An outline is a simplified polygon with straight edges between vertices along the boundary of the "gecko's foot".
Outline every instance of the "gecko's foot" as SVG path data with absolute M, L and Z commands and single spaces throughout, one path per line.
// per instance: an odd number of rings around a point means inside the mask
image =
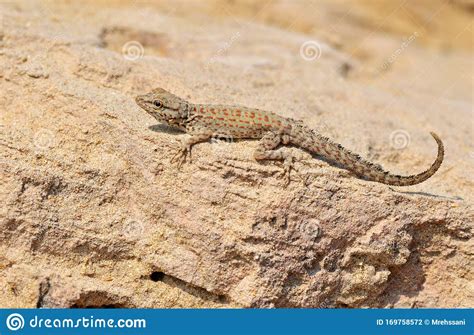
M 191 152 L 190 148 L 186 147 L 184 147 L 179 149 L 178 149 L 175 155 L 173 157 L 172 156 L 171 163 L 176 163 L 178 168 L 179 169 L 187 160 L 188 155 L 189 157 L 189 162 L 191 162 Z

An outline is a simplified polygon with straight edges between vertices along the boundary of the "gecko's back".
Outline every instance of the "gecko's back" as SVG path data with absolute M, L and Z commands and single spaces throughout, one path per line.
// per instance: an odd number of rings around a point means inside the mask
M 283 128 L 290 127 L 286 119 L 276 114 L 262 110 L 238 106 L 212 105 L 197 104 L 192 106 L 192 113 L 198 125 L 206 128 L 217 134 L 229 135 L 235 138 L 250 138 L 257 139 L 262 138 L 263 135 L 269 131 L 277 131 Z

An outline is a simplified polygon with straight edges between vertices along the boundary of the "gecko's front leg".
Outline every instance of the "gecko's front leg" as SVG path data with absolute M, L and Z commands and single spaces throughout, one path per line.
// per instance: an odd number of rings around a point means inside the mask
M 294 159 L 293 155 L 289 152 L 288 148 L 283 148 L 275 149 L 278 145 L 283 144 L 289 144 L 289 139 L 287 135 L 274 132 L 267 132 L 262 138 L 259 142 L 257 148 L 254 153 L 254 158 L 257 160 L 280 160 L 284 161 L 284 170 L 282 176 L 286 177 L 286 185 L 288 185 L 290 181 L 290 174 L 292 169 L 294 169 L 293 165 Z
M 187 157 L 189 156 L 189 160 L 191 163 L 191 154 L 192 146 L 198 143 L 208 141 L 212 136 L 212 132 L 205 129 L 201 129 L 198 131 L 189 132 L 189 136 L 187 136 L 182 140 L 181 145 L 177 152 L 171 160 L 171 163 L 177 162 L 178 169 L 182 166 L 182 164 L 186 162 Z

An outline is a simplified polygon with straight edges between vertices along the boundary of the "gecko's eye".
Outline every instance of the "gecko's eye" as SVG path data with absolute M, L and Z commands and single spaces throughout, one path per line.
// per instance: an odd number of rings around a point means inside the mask
M 163 105 L 161 101 L 157 100 L 156 99 L 153 103 L 156 107 L 161 108 L 163 107 Z

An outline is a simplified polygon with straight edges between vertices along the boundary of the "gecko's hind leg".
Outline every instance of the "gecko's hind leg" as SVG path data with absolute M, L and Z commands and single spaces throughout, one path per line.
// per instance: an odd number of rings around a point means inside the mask
M 282 177 L 286 178 L 285 185 L 286 187 L 290 182 L 290 178 L 291 170 L 294 169 L 294 158 L 287 148 L 274 149 L 281 144 L 287 144 L 287 140 L 286 137 L 274 132 L 269 132 L 265 134 L 259 142 L 257 148 L 254 153 L 254 158 L 257 160 L 279 160 L 284 161 L 284 169 L 282 173 Z

